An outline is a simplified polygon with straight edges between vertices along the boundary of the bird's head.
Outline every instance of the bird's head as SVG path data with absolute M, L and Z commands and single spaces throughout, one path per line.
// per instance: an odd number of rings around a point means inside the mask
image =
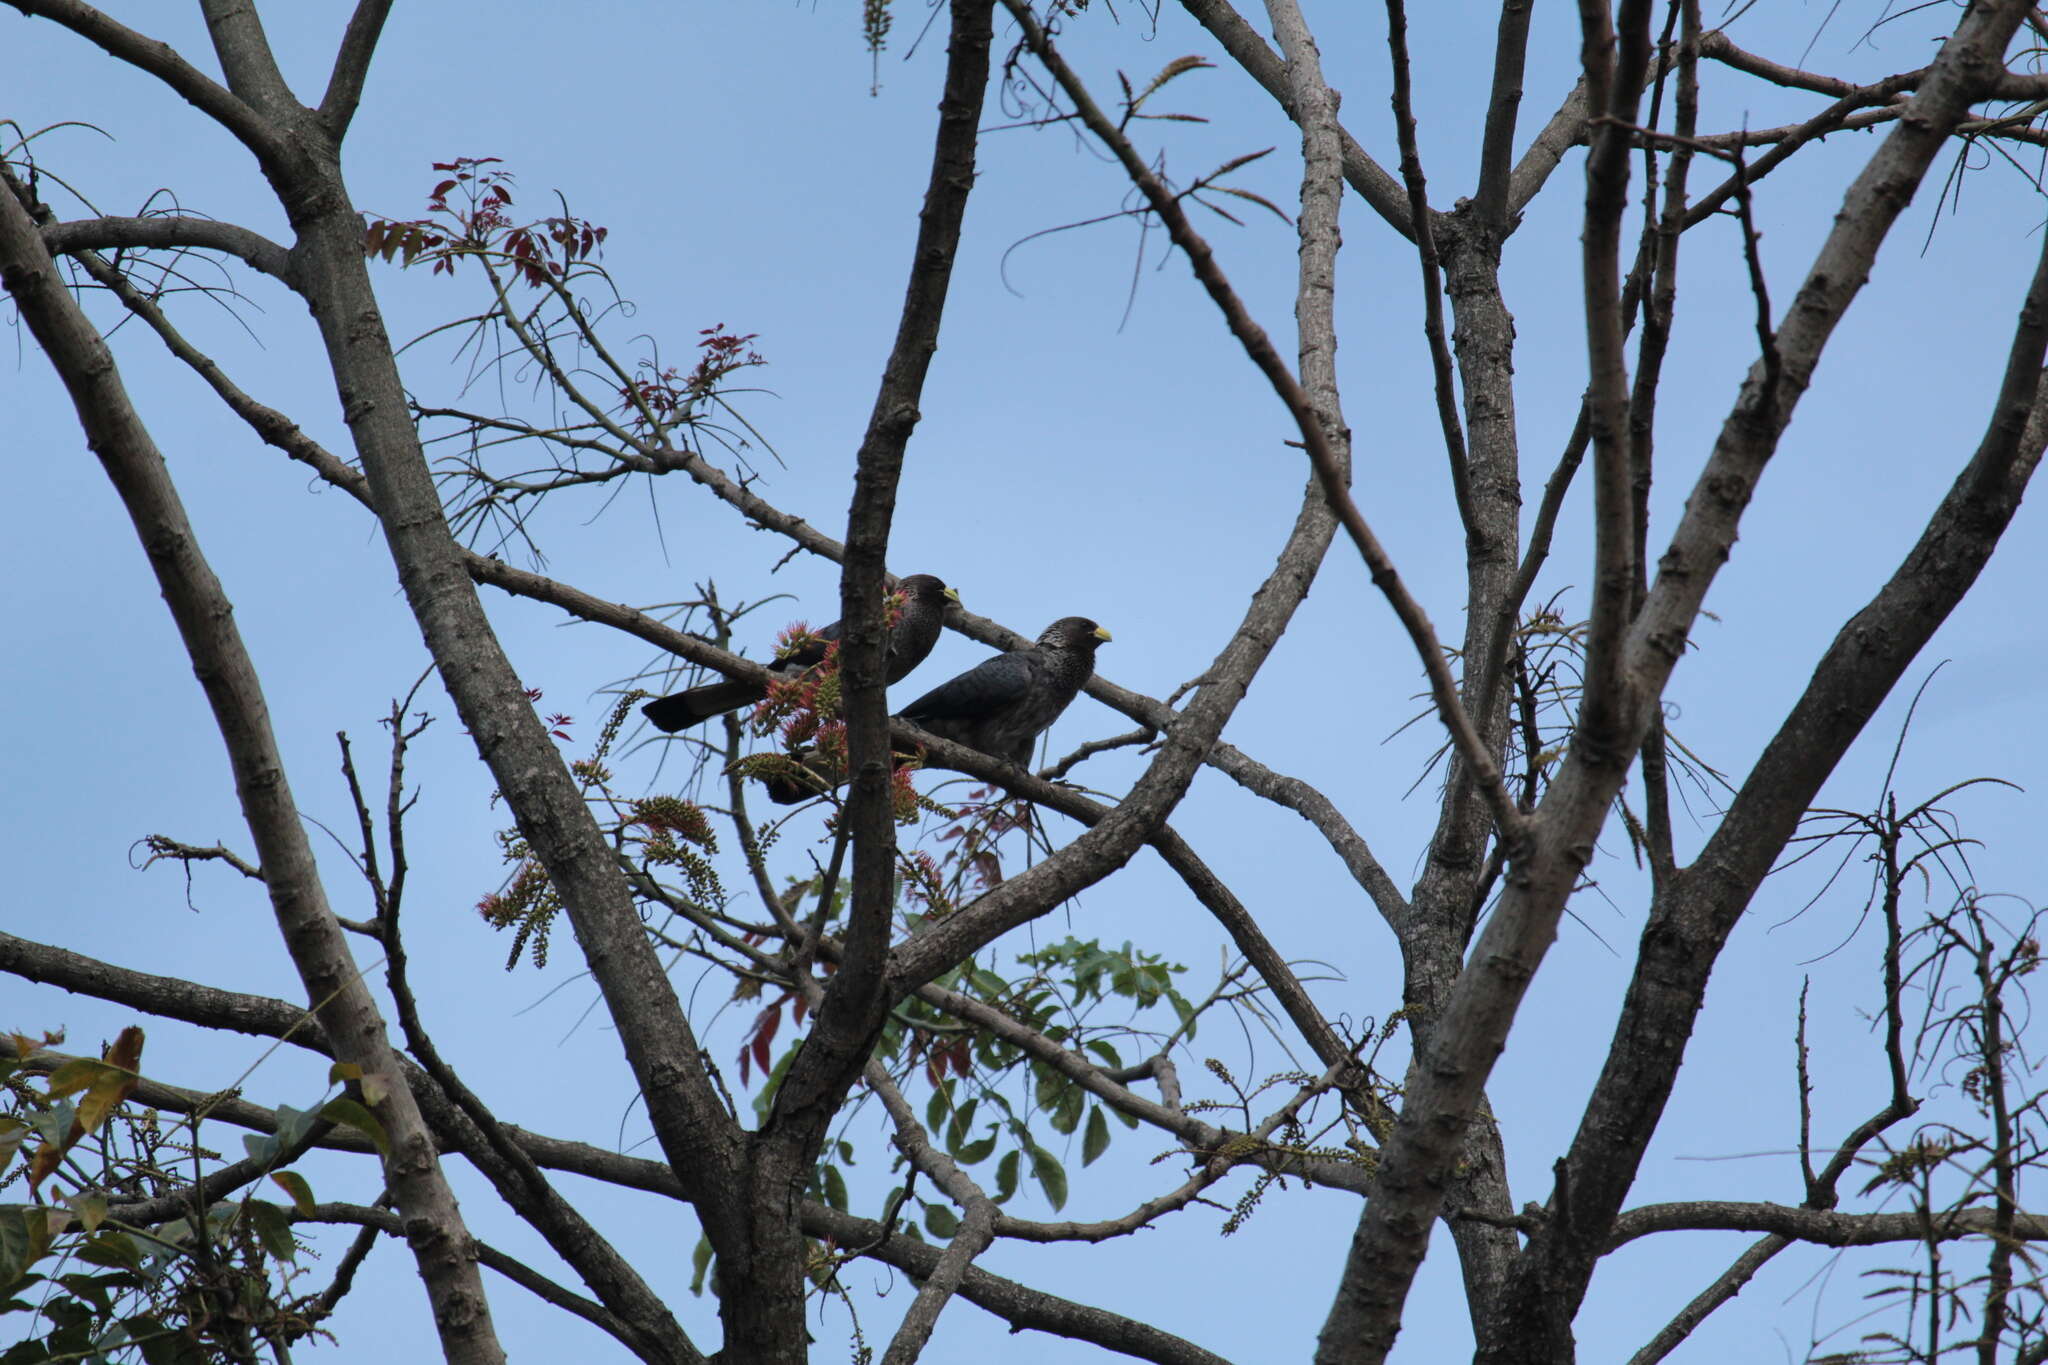
M 949 602 L 956 604 L 960 601 L 957 591 L 949 587 L 937 576 L 926 574 L 918 574 L 905 577 L 899 582 L 897 591 L 903 595 L 906 600 L 943 606 Z
M 1042 646 L 1060 649 L 1083 650 L 1091 654 L 1103 643 L 1109 642 L 1112 638 L 1110 631 L 1085 617 L 1067 617 L 1054 622 L 1039 636 L 1038 643 Z

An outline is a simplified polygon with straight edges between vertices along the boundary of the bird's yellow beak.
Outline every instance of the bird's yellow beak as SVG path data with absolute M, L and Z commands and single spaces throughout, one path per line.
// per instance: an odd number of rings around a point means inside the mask
M 961 600 L 956 589 L 949 587 L 943 590 L 943 596 L 957 605 Z
M 1104 627 L 1098 626 L 1093 633 L 1095 637 L 1104 642 L 1108 642 L 1112 641 L 1113 637 L 1108 629 Z

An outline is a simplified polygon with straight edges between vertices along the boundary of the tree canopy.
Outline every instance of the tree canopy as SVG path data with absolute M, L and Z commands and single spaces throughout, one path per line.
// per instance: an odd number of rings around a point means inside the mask
M 991 2 L 580 16 L 514 4 L 486 22 L 421 7 L 112 6 L 9 0 L 10 99 L 0 125 L 0 265 L 22 353 L 10 381 L 14 873 L 0 1087 L 0 1360 L 242 1361 L 374 1350 L 619 1359 L 1418 1359 L 2048 1359 L 2030 987 L 2042 552 L 2021 499 L 2048 440 L 2048 250 L 2039 239 L 2047 16 L 2022 4 L 1713 15 L 1692 2 L 1462 9 Z M 891 713 L 1064 617 L 1115 635 L 1024 769 Z M 930 659 L 895 681 L 893 576 L 925 572 L 959 590 Z M 729 679 L 766 699 L 672 736 L 641 722 L 648 698 Z

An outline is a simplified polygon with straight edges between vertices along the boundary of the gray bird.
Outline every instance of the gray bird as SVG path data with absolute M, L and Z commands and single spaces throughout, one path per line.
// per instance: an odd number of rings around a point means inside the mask
M 1067 617 L 1050 625 L 1031 648 L 993 656 L 922 696 L 901 711 L 899 716 L 936 736 L 970 746 L 990 756 L 1022 766 L 1029 762 L 1034 742 L 1068 706 L 1092 674 L 1096 649 L 1111 638 L 1110 631 L 1084 617 Z M 818 794 L 819 784 L 797 775 L 763 779 L 768 795 L 777 804 L 794 804 Z
M 887 643 L 886 682 L 893 683 L 903 678 L 928 656 L 940 633 L 947 604 L 959 602 L 957 593 L 934 575 L 918 574 L 901 579 L 896 590 L 904 600 Z M 671 734 L 765 698 L 765 686 L 744 680 L 724 680 L 661 697 L 642 706 L 642 712 L 655 727 Z M 842 622 L 836 622 L 808 635 L 794 648 L 768 665 L 769 672 L 782 679 L 796 679 L 824 659 L 827 645 L 840 639 Z
M 1021 766 L 1029 762 L 1034 742 L 1064 711 L 1092 675 L 1097 648 L 1112 638 L 1109 631 L 1086 617 L 1065 617 L 1049 626 L 1031 648 L 992 657 L 920 697 L 902 710 L 899 716 L 936 735 Z

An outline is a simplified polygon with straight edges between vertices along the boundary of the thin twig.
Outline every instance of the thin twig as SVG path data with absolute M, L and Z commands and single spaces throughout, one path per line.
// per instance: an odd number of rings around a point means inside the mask
M 1089 129 L 1112 151 L 1169 231 L 1255 365 L 1260 369 L 1293 417 L 1326 499 L 1357 547 L 1373 578 L 1407 631 L 1428 676 L 1435 705 L 1510 848 L 1523 842 L 1525 821 L 1507 793 L 1499 769 L 1462 704 L 1435 630 L 1405 585 L 1346 489 L 1343 465 L 1304 391 L 1223 275 L 1207 242 L 1195 231 L 1173 195 L 1101 110 L 1052 44 L 1026 0 L 1002 0 L 1025 34 L 1025 43 L 1054 76 Z

